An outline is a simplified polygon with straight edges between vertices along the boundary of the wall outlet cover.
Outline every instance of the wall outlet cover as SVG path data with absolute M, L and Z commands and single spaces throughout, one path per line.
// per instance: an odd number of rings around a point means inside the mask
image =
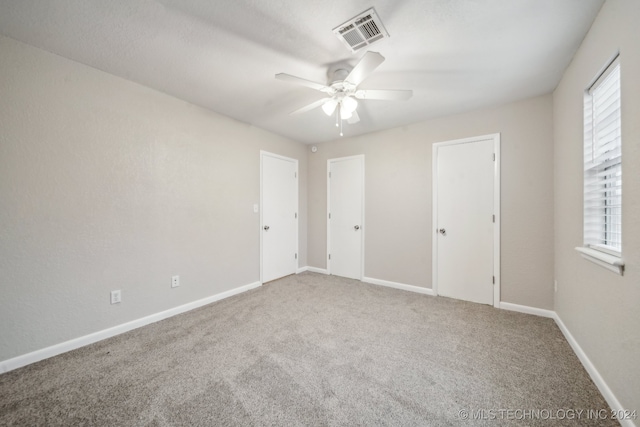
M 180 285 L 179 280 L 179 276 L 177 275 L 173 276 L 172 277 L 171 286 L 172 288 L 179 287 Z
M 117 304 L 121 302 L 121 290 L 113 290 L 115 291 L 111 291 L 111 304 Z

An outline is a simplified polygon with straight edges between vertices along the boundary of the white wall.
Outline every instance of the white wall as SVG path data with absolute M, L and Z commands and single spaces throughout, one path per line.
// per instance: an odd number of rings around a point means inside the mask
M 253 203 L 259 203 L 259 151 L 263 149 L 300 160 L 300 266 L 306 266 L 306 146 L 197 107 L 158 92 L 0 36 L 0 290 L 0 361 L 258 281 L 259 281 L 259 214 L 253 213 Z M 109 291 L 121 288 L 123 301 L 120 305 L 109 305 Z M 170 277 L 179 273 L 182 287 L 170 289 Z
M 555 187 L 555 275 L 558 281 L 558 290 L 555 300 L 555 310 L 620 402 L 627 409 L 640 411 L 640 269 L 640 126 L 640 2 L 636 0 L 607 0 L 554 93 Z M 583 138 L 583 91 L 618 49 L 620 53 L 622 101 L 623 207 L 622 250 L 626 268 L 623 278 L 582 258 L 573 248 L 582 244 Z
M 501 179 L 502 213 L 502 301 L 545 309 L 553 309 L 553 178 L 552 97 L 548 95 L 498 107 L 485 109 L 352 138 L 344 138 L 318 145 L 318 152 L 309 156 L 309 265 L 326 269 L 326 177 L 327 159 L 358 154 L 365 154 L 366 212 L 365 276 L 410 285 L 431 288 L 432 147 L 432 143 L 501 132 L 502 174 Z

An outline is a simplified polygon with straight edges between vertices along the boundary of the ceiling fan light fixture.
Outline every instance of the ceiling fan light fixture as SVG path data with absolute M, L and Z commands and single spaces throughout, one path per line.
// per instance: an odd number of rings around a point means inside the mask
M 333 99 L 326 101 L 322 106 L 322 108 L 324 112 L 327 116 L 332 116 L 338 103 L 335 99 Z
M 345 109 L 341 109 L 340 112 L 340 116 L 342 120 L 347 120 L 351 118 L 353 114 L 352 110 L 351 112 L 350 112 Z
M 341 101 L 342 105 L 342 111 L 347 112 L 351 117 L 351 115 L 356 109 L 358 105 L 358 103 L 356 99 L 352 97 L 348 96 Z

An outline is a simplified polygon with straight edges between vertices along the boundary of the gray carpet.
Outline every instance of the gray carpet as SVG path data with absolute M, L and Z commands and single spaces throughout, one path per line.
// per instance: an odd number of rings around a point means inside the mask
M 249 292 L 5 374 L 0 375 L 0 425 L 202 425 L 238 426 L 287 425 L 392 425 L 396 426 L 521 425 L 618 425 L 612 421 L 566 415 L 562 410 L 609 409 L 553 320 L 440 297 L 432 297 L 314 273 L 305 273 L 281 279 Z

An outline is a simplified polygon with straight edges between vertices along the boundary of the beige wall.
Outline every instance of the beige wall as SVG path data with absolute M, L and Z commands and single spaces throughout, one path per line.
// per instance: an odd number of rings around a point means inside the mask
M 558 281 L 555 308 L 560 317 L 623 406 L 631 410 L 640 410 L 640 270 L 640 123 L 640 2 L 636 0 L 607 0 L 583 43 L 554 93 L 554 129 L 555 151 L 555 274 Z M 626 266 L 625 275 L 621 277 L 582 258 L 573 248 L 582 244 L 583 114 L 583 92 L 595 76 L 619 48 L 621 56 L 623 173 L 623 232 L 622 251 Z
M 300 160 L 300 266 L 306 265 L 306 146 L 238 122 L 133 83 L 0 36 L 0 285 L 0 361 L 251 283 L 259 280 L 259 214 L 253 213 L 253 203 L 259 203 L 259 151 L 263 149 Z M 109 292 L 121 288 L 123 301 L 120 305 L 109 305 Z M 171 275 L 180 274 L 181 288 L 170 289 Z
M 327 159 L 358 154 L 365 154 L 366 194 L 365 276 L 378 279 L 431 288 L 431 205 L 432 143 L 493 133 L 501 132 L 502 172 L 501 186 L 502 198 L 502 301 L 546 309 L 553 309 L 553 182 L 552 97 L 548 95 L 495 108 L 486 109 L 352 138 L 344 138 L 318 145 L 318 152 L 309 156 L 309 265 L 326 269 L 326 177 Z

